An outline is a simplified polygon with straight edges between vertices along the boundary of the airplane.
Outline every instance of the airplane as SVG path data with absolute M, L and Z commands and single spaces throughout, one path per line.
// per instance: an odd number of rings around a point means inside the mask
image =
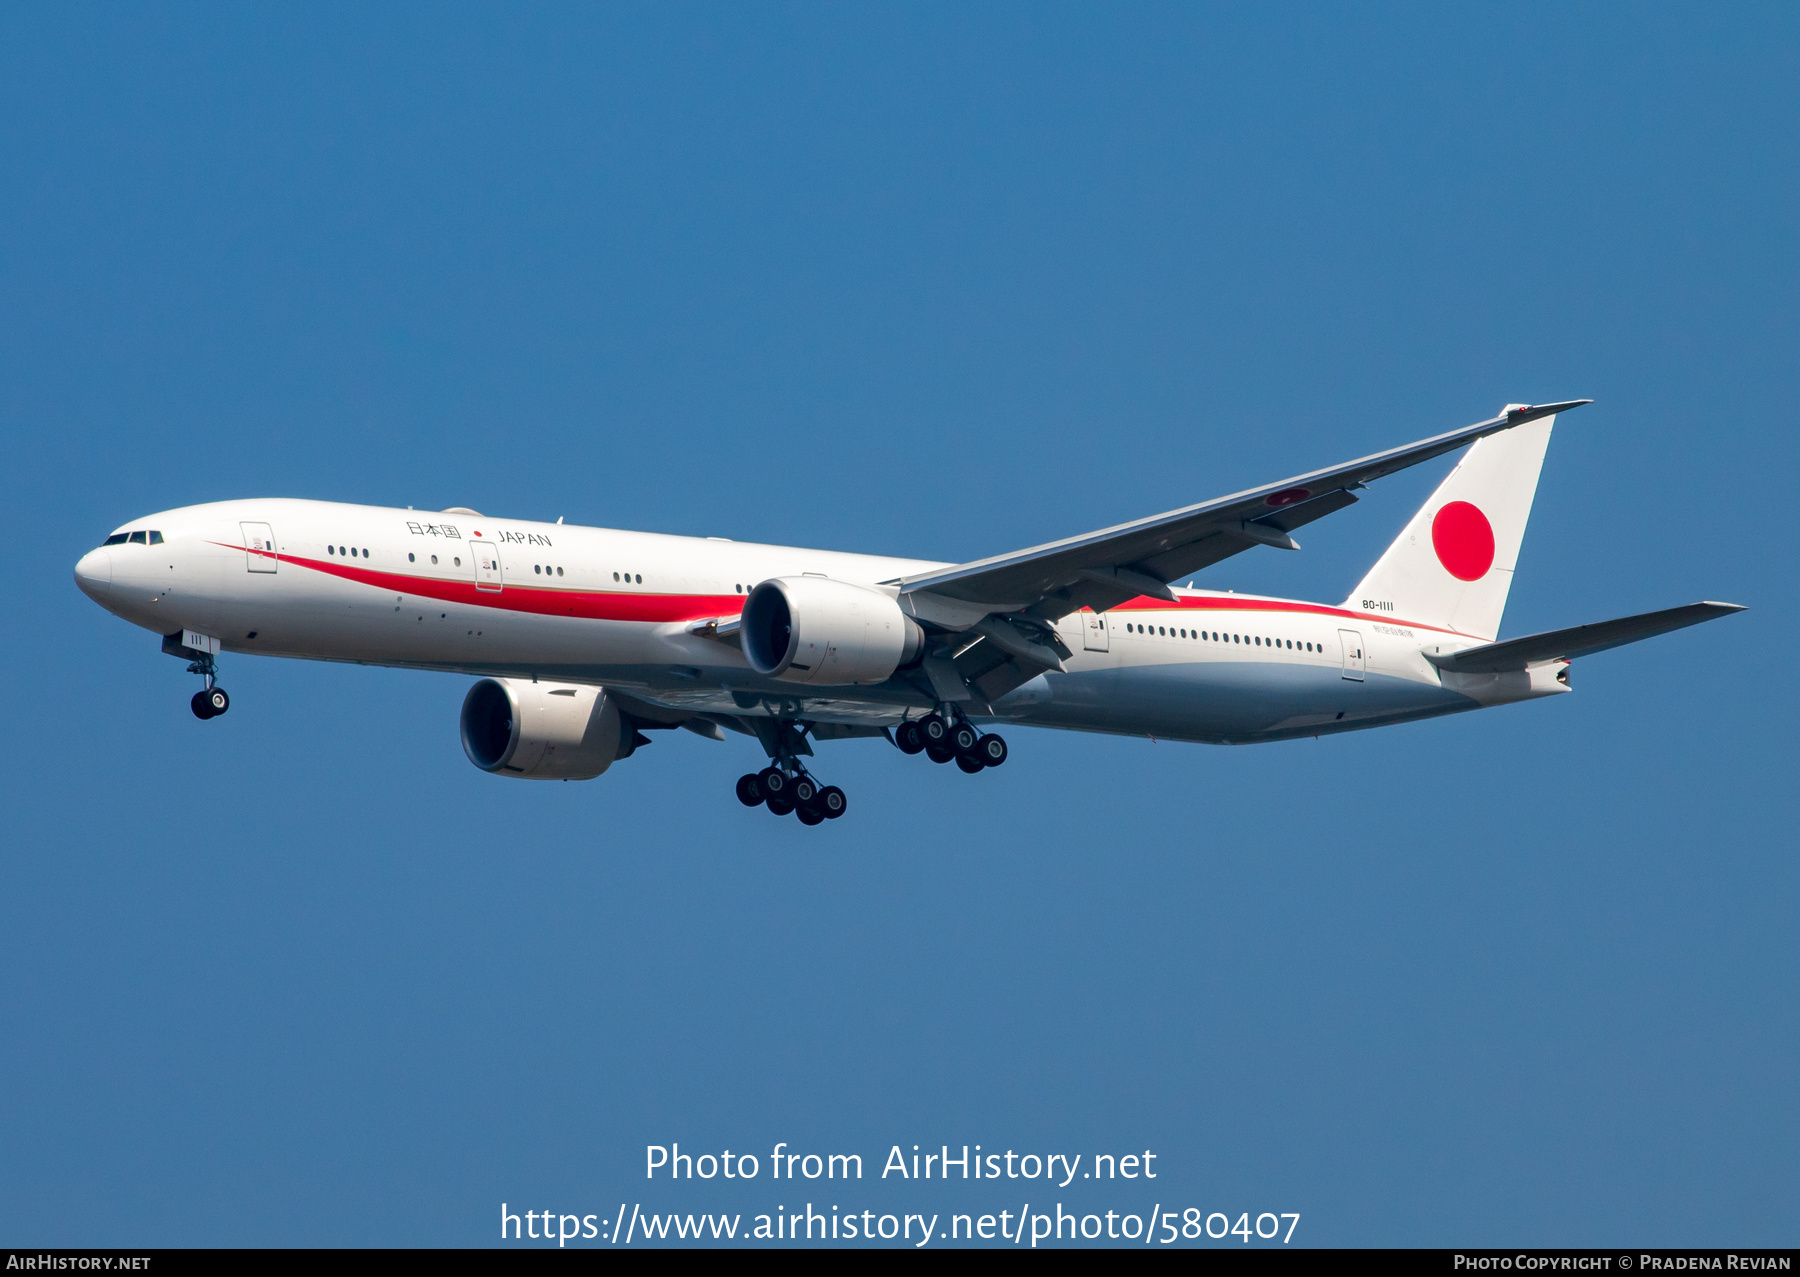
M 190 704 L 202 721 L 228 712 L 218 659 L 226 652 L 475 674 L 460 711 L 461 744 L 474 766 L 497 777 L 590 780 L 650 742 L 649 731 L 683 728 L 719 741 L 730 731 L 758 741 L 769 763 L 736 782 L 738 800 L 813 826 L 847 811 L 843 790 L 817 781 L 806 761 L 823 742 L 873 736 L 972 774 L 1006 763 L 1009 745 L 993 727 L 1012 724 L 1215 744 L 1252 744 L 1368 729 L 1569 692 L 1571 660 L 1743 610 L 1735 604 L 1704 602 L 1500 641 L 1499 626 L 1555 417 L 1591 400 L 1507 405 L 1497 417 L 1385 452 L 1084 535 L 959 564 L 495 518 L 461 507 L 431 512 L 295 499 L 234 500 L 183 507 L 131 520 L 77 562 L 77 586 L 105 609 L 152 632 L 204 682 Z M 1192 574 L 1252 547 L 1298 548 L 1295 530 L 1351 505 L 1371 481 L 1465 447 L 1468 451 L 1345 601 L 1332 605 L 1192 587 Z

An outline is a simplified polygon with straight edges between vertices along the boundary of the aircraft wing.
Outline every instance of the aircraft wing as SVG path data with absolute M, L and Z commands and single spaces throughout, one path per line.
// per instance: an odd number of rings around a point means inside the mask
M 1353 491 L 1374 480 L 1458 449 L 1483 437 L 1591 402 L 1577 400 L 1543 405 L 1510 405 L 1497 417 L 1392 450 L 1151 517 L 1011 553 L 888 582 L 900 586 L 902 602 L 918 618 L 947 629 L 964 630 L 977 626 L 988 613 L 1024 613 L 1049 621 L 1088 606 L 1101 611 L 1140 595 L 1173 598 L 1167 584 L 1258 544 L 1297 549 L 1291 531 L 1357 501 Z
M 1532 664 L 1593 654 L 1745 610 L 1744 606 L 1717 602 L 1701 602 L 1690 605 L 1507 640 L 1446 655 L 1426 656 L 1441 669 L 1461 673 L 1494 673 L 1522 670 Z

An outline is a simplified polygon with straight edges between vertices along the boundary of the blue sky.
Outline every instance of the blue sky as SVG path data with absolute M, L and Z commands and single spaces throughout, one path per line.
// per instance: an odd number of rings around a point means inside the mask
M 0 745 L 0 1232 L 10 1244 L 488 1244 L 502 1203 L 609 1215 L 625 1200 L 660 1210 L 1017 1210 L 1021 1185 L 644 1185 L 643 1146 L 856 1152 L 877 1165 L 893 1143 L 1086 1153 L 1154 1149 L 1166 1206 L 1302 1213 L 1295 1244 L 1791 1244 L 1800 1197 L 1792 604 L 1799 21 L 1786 6 L 1027 7 L 18 8 L 0 15 L 0 407 L 11 536 L 12 727 Z M 182 666 L 74 590 L 75 558 L 134 515 L 211 498 L 288 494 L 965 560 L 1117 522 L 1477 421 L 1508 401 L 1584 397 L 1552 444 L 1502 634 L 1519 634 L 1712 597 L 1750 605 L 1746 615 L 1577 663 L 1573 697 L 1327 741 L 1228 750 L 1015 730 L 1007 767 L 972 778 L 860 741 L 821 750 L 820 770 L 851 793 L 851 818 L 813 831 L 738 807 L 729 788 L 755 751 L 676 733 L 587 785 L 512 784 L 477 773 L 456 741 L 462 677 L 231 659 L 232 714 L 199 724 Z M 1251 551 L 1202 575 L 1203 585 L 1340 600 L 1449 465 L 1389 480 L 1304 536 L 1302 554 Z M 1142 1187 L 1075 1184 L 1036 1205 L 1145 1211 Z

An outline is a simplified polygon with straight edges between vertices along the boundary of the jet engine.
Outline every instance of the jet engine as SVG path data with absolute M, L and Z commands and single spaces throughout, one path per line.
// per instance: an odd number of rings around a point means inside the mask
M 633 732 L 606 691 L 598 687 L 488 678 L 475 683 L 466 695 L 460 715 L 461 736 L 466 755 L 478 768 L 496 775 L 545 780 L 577 780 L 598 777 L 616 760 L 632 752 Z
M 741 643 L 748 663 L 757 673 L 784 680 L 819 685 L 877 684 L 887 680 L 897 668 L 916 659 L 925 643 L 922 630 L 887 594 L 863 586 L 822 577 L 804 576 L 769 579 L 757 585 L 746 599 L 740 624 Z

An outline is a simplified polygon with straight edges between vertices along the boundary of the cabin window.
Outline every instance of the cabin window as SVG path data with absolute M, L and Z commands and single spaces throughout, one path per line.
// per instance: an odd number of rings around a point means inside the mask
M 415 555 L 409 552 L 408 558 L 409 564 L 416 561 Z
M 564 569 L 559 566 L 556 569 L 556 575 L 560 577 L 564 575 Z

